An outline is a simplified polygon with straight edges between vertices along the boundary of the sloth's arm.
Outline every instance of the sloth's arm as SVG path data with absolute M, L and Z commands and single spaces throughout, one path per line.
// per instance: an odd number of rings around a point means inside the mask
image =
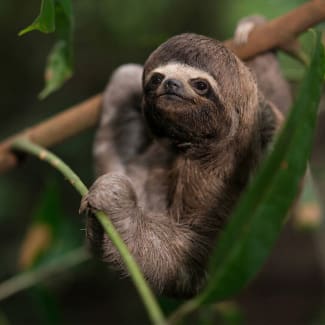
M 141 151 L 149 140 L 147 133 L 145 129 L 140 107 L 141 106 L 142 86 L 141 78 L 143 69 L 142 66 L 133 64 L 126 64 L 115 70 L 105 90 L 102 110 L 99 127 L 96 134 L 93 150 L 94 154 L 95 166 L 97 176 L 110 172 L 119 172 L 124 173 L 125 164 Z
M 81 210 L 95 211 L 100 210 L 106 213 L 112 221 L 134 257 L 151 286 L 158 292 L 172 295 L 191 296 L 199 290 L 204 278 L 204 262 L 208 254 L 206 244 L 203 238 L 187 225 L 177 223 L 174 219 L 167 214 L 151 214 L 144 211 L 138 206 L 136 194 L 130 181 L 125 175 L 111 173 L 99 177 L 90 189 L 89 194 L 82 199 Z M 91 214 L 87 220 L 87 240 L 92 252 L 104 261 L 113 265 L 126 272 L 120 256 L 96 219 Z

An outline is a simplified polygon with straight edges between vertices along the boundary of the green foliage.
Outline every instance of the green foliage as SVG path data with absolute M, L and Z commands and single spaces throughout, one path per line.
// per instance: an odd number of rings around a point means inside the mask
M 223 301 L 232 297 L 240 291 L 257 273 L 265 261 L 277 238 L 301 183 L 311 151 L 319 101 L 325 72 L 325 59 L 324 50 L 319 33 L 314 38 L 312 59 L 302 83 L 300 91 L 283 128 L 271 152 L 258 171 L 252 182 L 243 195 L 223 232 L 221 233 L 210 261 L 208 282 L 204 290 L 196 297 L 188 301 L 172 314 L 171 319 L 173 323 L 177 323 L 187 314 L 203 305 Z
M 19 36 L 21 36 L 29 32 L 34 30 L 38 30 L 44 33 L 51 33 L 55 31 L 55 7 L 54 0 L 42 0 L 41 7 L 39 15 L 34 21 L 31 25 L 27 26 L 26 28 L 19 32 Z
M 40 14 L 31 25 L 21 31 L 18 35 L 23 35 L 31 31 L 36 30 L 46 33 L 50 33 L 55 31 L 58 40 L 49 54 L 45 71 L 45 87 L 38 96 L 43 99 L 61 87 L 65 81 L 71 77 L 73 72 L 73 58 L 72 41 L 73 19 L 72 7 L 70 0 L 43 0 L 41 6 Z
M 221 235 L 214 253 L 211 259 L 210 270 L 210 280 L 205 290 L 197 299 L 202 304 L 226 299 L 239 292 L 258 271 L 266 259 L 280 231 L 289 209 L 298 191 L 300 183 L 306 169 L 307 162 L 310 156 L 319 100 L 325 71 L 324 51 L 320 41 L 320 34 L 317 34 L 311 63 L 302 84 L 301 89 L 285 125 L 274 146 L 272 152 L 258 172 L 256 177 L 242 197 L 225 230 Z
M 46 84 L 44 89 L 40 94 L 40 98 L 44 98 L 61 87 L 64 82 L 72 76 L 73 68 L 72 34 L 73 22 L 72 9 L 70 0 L 56 0 L 56 9 L 55 13 L 56 19 L 56 27 L 59 40 L 57 42 L 54 46 L 48 58 L 45 74 L 45 80 Z
M 273 149 L 261 167 L 256 176 L 244 194 L 225 229 L 221 234 L 211 260 L 209 271 L 210 277 L 205 289 L 200 295 L 184 304 L 175 312 L 173 320 L 182 318 L 186 314 L 202 305 L 227 299 L 238 293 L 257 272 L 266 259 L 280 231 L 288 211 L 298 191 L 301 180 L 305 172 L 311 149 L 317 114 L 317 110 L 325 71 L 325 61 L 324 50 L 318 33 L 315 39 L 311 62 L 302 84 L 301 89 L 285 125 L 274 145 Z M 45 199 L 38 214 L 36 219 L 55 225 L 57 220 L 50 212 L 55 194 L 50 193 L 50 197 Z M 151 294 L 143 294 L 142 298 L 147 307 L 149 314 L 154 315 L 155 300 Z M 140 282 L 141 274 L 136 274 L 133 268 L 126 264 L 140 293 L 146 286 L 145 282 Z M 27 151 L 38 155 L 42 148 L 29 142 L 31 149 Z M 154 323 L 160 323 L 162 316 L 158 308 L 157 315 L 152 317 Z M 123 248 L 119 251 L 126 262 L 130 253 Z M 107 217 L 100 215 L 99 220 L 103 226 L 110 221 Z M 113 226 L 109 224 L 105 229 L 109 233 L 108 229 Z M 54 158 L 48 151 L 46 156 Z M 115 234 L 111 238 L 115 244 L 115 239 Z M 15 145 L 16 149 L 24 147 Z M 57 238 L 63 238 L 62 233 Z M 41 216 L 47 214 L 46 218 Z
M 49 54 L 45 72 L 45 87 L 39 95 L 40 99 L 43 99 L 53 92 L 60 88 L 64 82 L 72 76 L 72 70 L 71 51 L 69 48 L 69 44 L 65 41 L 58 41 L 53 48 L 50 54 Z
M 311 63 L 306 75 L 299 94 L 288 120 L 272 151 L 239 203 L 225 230 L 221 235 L 211 261 L 209 281 L 204 291 L 197 297 L 181 306 L 177 312 L 182 316 L 201 305 L 224 300 L 238 293 L 257 272 L 267 257 L 280 231 L 291 203 L 296 194 L 309 157 L 315 124 L 317 109 L 324 72 L 324 55 L 318 34 L 314 47 Z M 43 254 L 39 256 L 30 270 L 17 276 L 9 284 L 9 288 L 15 287 L 16 293 L 45 279 L 49 274 L 56 274 L 89 258 L 83 249 L 71 250 L 81 243 L 81 232 L 69 223 L 69 219 L 61 210 L 57 186 L 49 186 L 45 192 L 32 222 L 45 224 L 51 229 L 52 239 L 51 244 Z M 40 14 L 31 25 L 21 31 L 20 36 L 36 29 L 44 33 L 56 32 L 57 40 L 48 58 L 46 69 L 46 85 L 39 97 L 44 98 L 57 89 L 72 75 L 73 67 L 72 36 L 73 18 L 70 0 L 42 0 Z M 142 15 L 137 3 L 127 0 L 121 17 L 121 4 L 117 1 L 102 2 L 100 14 L 107 17 L 106 24 L 119 40 L 124 43 L 126 36 L 135 34 L 137 44 L 147 37 L 148 21 L 155 27 L 157 16 L 151 15 L 152 11 L 158 14 L 166 9 L 166 2 L 159 0 L 159 5 L 149 2 L 142 8 L 147 16 L 147 21 Z M 238 18 L 257 11 L 268 12 L 268 18 L 281 14 L 302 1 L 298 0 L 286 2 L 253 0 L 248 3 L 232 0 L 227 4 L 233 6 L 220 17 L 227 31 L 227 21 L 233 31 L 234 23 Z M 237 312 L 226 308 L 224 316 L 230 320 L 239 318 Z M 0 297 L 8 297 L 13 291 L 8 290 L 8 286 L 0 286 Z M 211 306 L 204 306 L 203 311 Z M 92 2 L 87 3 L 93 7 Z M 294 65 L 295 74 L 297 69 Z
M 38 285 L 43 281 L 47 279 L 50 275 L 57 274 L 80 264 L 88 260 L 88 253 L 83 246 L 83 235 L 81 231 L 72 224 L 71 219 L 63 211 L 59 192 L 59 188 L 56 182 L 50 181 L 45 187 L 32 218 L 27 234 L 32 230 L 37 229 L 37 232 L 32 232 L 32 236 L 27 236 L 24 242 L 22 251 L 28 254 L 29 261 L 23 265 L 26 270 L 5 281 L 0 284 L 0 300 L 4 299 L 22 290 Z M 35 237 L 41 238 L 36 240 L 35 246 Z M 44 307 L 47 301 L 43 301 Z M 43 296 L 40 300 L 44 300 Z M 39 291 L 41 287 L 38 287 Z
M 35 256 L 38 258 L 33 262 L 33 267 L 38 267 L 50 263 L 58 258 L 62 258 L 66 254 L 76 248 L 81 247 L 83 240 L 82 233 L 71 223 L 71 217 L 64 214 L 62 207 L 59 188 L 56 182 L 51 181 L 46 186 L 39 201 L 38 206 L 32 218 L 32 223 L 31 227 L 37 227 L 37 225 L 45 225 L 49 230 L 49 234 L 51 238 L 49 245 L 44 252 L 43 250 L 41 255 Z
M 154 324 L 164 324 L 164 317 L 157 301 L 138 265 L 127 246 L 118 233 L 109 217 L 101 211 L 98 211 L 93 213 L 104 230 L 121 256 L 124 264 L 128 271 L 148 312 L 150 318 Z M 84 184 L 71 168 L 67 165 L 57 156 L 43 147 L 34 143 L 25 137 L 23 136 L 14 140 L 10 148 L 37 156 L 48 163 L 63 174 L 70 183 L 82 196 L 87 194 L 88 190 Z M 8 296 L 7 285 L 2 291 L 4 297 Z M 1 285 L 0 287 L 0 300 L 1 298 Z

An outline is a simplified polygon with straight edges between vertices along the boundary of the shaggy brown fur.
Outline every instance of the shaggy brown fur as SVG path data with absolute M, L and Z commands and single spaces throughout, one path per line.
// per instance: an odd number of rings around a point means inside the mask
M 212 248 L 215 244 L 220 230 L 226 222 L 257 164 L 260 160 L 278 125 L 281 115 L 274 105 L 264 99 L 252 74 L 241 61 L 218 41 L 197 34 L 182 34 L 169 39 L 151 54 L 144 66 L 143 75 L 141 66 L 133 65 L 122 66 L 114 74 L 106 89 L 101 124 L 97 134 L 94 148 L 98 178 L 82 201 L 81 209 L 102 210 L 109 216 L 139 264 L 147 280 L 157 292 L 171 296 L 188 297 L 197 293 L 202 287 L 206 279 L 206 264 Z M 121 258 L 95 218 L 90 213 L 87 223 L 87 239 L 92 250 L 103 260 L 125 271 Z

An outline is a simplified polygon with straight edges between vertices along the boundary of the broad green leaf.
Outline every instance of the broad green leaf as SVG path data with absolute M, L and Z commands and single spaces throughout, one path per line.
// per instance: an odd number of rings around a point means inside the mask
M 29 32 L 34 30 L 38 30 L 44 33 L 50 33 L 55 31 L 55 0 L 42 0 L 41 7 L 39 15 L 34 21 L 33 23 L 21 31 L 19 32 L 19 36 L 21 36 Z
M 195 300 L 196 304 L 200 304 L 223 300 L 232 296 L 241 290 L 262 266 L 276 240 L 284 222 L 288 211 L 298 191 L 299 185 L 305 172 L 308 159 L 310 155 L 318 107 L 325 69 L 324 51 L 320 41 L 320 34 L 318 33 L 316 38 L 310 66 L 307 71 L 299 93 L 287 121 L 276 142 L 273 150 L 261 167 L 252 183 L 244 194 L 233 214 L 229 223 L 221 235 L 210 263 L 210 278 L 205 290 Z
M 56 0 L 55 5 L 56 32 L 58 39 L 51 52 L 49 55 L 45 71 L 45 86 L 39 96 L 42 100 L 44 98 L 61 87 L 65 81 L 71 77 L 73 72 L 73 62 L 72 39 L 73 20 L 71 3 L 70 0 Z

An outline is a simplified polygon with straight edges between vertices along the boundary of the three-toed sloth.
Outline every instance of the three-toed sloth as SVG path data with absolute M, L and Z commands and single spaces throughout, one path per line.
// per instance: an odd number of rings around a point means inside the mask
M 290 98 L 288 86 L 281 76 L 274 54 L 266 53 L 250 62 L 252 71 L 219 41 L 197 34 L 182 34 L 171 38 L 157 48 L 149 57 L 143 67 L 132 64 L 122 66 L 114 72 L 105 92 L 102 115 L 95 142 L 94 151 L 98 178 L 82 201 L 81 209 L 98 210 L 104 211 L 112 221 L 139 265 L 145 277 L 156 292 L 170 296 L 189 297 L 197 293 L 205 283 L 207 262 L 212 249 L 217 243 L 218 234 L 225 224 L 257 165 L 260 161 L 282 119 L 282 113 L 289 104 Z M 91 249 L 96 255 L 125 272 L 124 266 L 120 256 L 94 216 L 90 213 L 87 220 L 86 235 Z

